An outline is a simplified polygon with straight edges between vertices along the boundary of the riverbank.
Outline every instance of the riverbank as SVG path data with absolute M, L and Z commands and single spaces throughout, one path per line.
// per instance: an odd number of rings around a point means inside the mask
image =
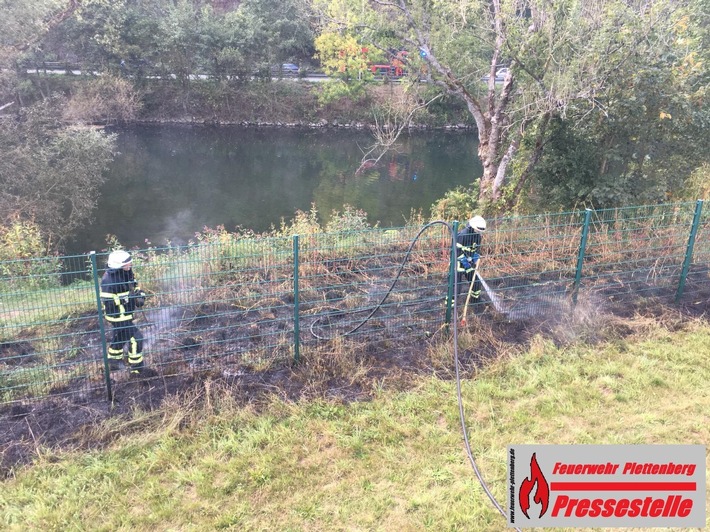
M 476 126 L 465 108 L 453 100 L 444 99 L 424 108 L 418 108 L 434 94 L 434 89 L 426 84 L 376 83 L 368 84 L 359 99 L 342 98 L 324 103 L 321 97 L 324 87 L 324 83 L 313 83 L 302 80 L 287 79 L 267 82 L 253 82 L 238 86 L 203 80 L 192 82 L 189 87 L 165 83 L 151 83 L 141 89 L 141 107 L 135 121 L 139 123 L 185 123 L 215 125 L 238 125 L 250 127 L 273 127 L 342 128 L 365 129 L 375 127 L 390 129 L 403 123 L 411 115 L 410 129 L 445 129 L 470 130 Z
M 372 81 L 344 96 L 325 98 L 324 93 L 331 92 L 330 83 L 299 78 L 271 79 L 256 79 L 240 84 L 232 82 L 207 79 L 196 79 L 185 83 L 164 79 L 97 77 L 92 75 L 45 73 L 38 71 L 27 77 L 29 91 L 25 98 L 25 104 L 45 98 L 45 94 L 62 94 L 68 99 L 63 119 L 69 123 L 102 125 L 113 124 L 172 124 L 236 125 L 247 127 L 336 128 L 389 130 L 407 124 L 407 130 L 476 130 L 475 122 L 466 108 L 459 100 L 440 93 L 438 88 L 424 82 L 397 81 Z
M 254 121 L 236 121 L 220 119 L 215 120 L 193 116 L 185 116 L 167 119 L 155 118 L 133 120 L 136 125 L 162 125 L 179 124 L 201 126 L 237 126 L 249 128 L 281 128 L 300 129 L 304 128 L 311 129 L 343 129 L 366 130 L 376 127 L 376 123 L 350 122 L 343 122 L 337 119 L 330 121 L 322 119 L 317 122 L 303 122 L 299 121 L 289 122 L 277 121 L 273 122 L 260 120 Z M 475 129 L 469 125 L 460 123 L 458 124 L 446 124 L 441 126 L 422 124 L 412 124 L 406 129 L 416 131 L 437 130 L 454 131 L 458 130 L 469 131 Z
M 97 77 L 93 75 L 44 73 L 38 71 L 26 79 L 32 88 L 26 96 L 26 104 L 52 93 L 65 95 L 68 105 L 63 118 L 72 123 L 105 125 L 114 123 L 236 125 L 249 127 L 338 128 L 366 129 L 377 128 L 383 130 L 397 128 L 408 123 L 407 129 L 475 130 L 475 122 L 466 108 L 459 100 L 440 93 L 439 88 L 424 82 L 411 83 L 407 80 L 395 82 L 373 81 L 340 97 L 324 97 L 333 91 L 331 83 L 300 78 L 270 79 L 256 79 L 243 83 L 205 79 L 195 79 L 185 83 L 164 79 Z

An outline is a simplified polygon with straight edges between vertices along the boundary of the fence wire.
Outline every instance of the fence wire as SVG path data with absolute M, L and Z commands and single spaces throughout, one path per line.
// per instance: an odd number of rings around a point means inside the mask
M 192 245 L 132 250 L 135 276 L 148 295 L 146 305 L 135 312 L 135 321 L 145 338 L 143 353 L 147 364 L 163 377 L 209 372 L 232 376 L 264 369 L 279 361 L 295 361 L 310 350 L 328 350 L 346 337 L 352 348 L 393 353 L 412 348 L 451 319 L 448 297 L 453 287 L 451 233 L 441 224 L 425 230 L 413 245 L 421 226 L 301 235 L 287 238 L 241 237 L 218 231 Z M 710 216 L 700 202 L 491 219 L 483 240 L 479 270 L 485 292 L 479 303 L 512 321 L 568 314 L 579 297 L 613 299 L 629 295 L 707 303 L 710 251 Z M 105 270 L 107 252 L 88 255 L 0 261 L 0 406 L 33 401 L 49 396 L 71 395 L 74 401 L 95 400 L 130 378 L 126 371 L 106 374 L 106 340 L 112 330 L 104 321 L 98 297 L 100 279 Z
M 479 269 L 484 281 L 485 292 L 497 311 L 512 319 L 523 319 L 549 312 L 565 312 L 569 306 L 568 296 L 573 287 L 584 219 L 583 213 L 563 213 L 490 220 L 482 246 L 482 259 Z M 488 303 L 483 300 L 477 305 L 484 305 Z
M 589 246 L 585 255 L 585 284 L 608 297 L 631 293 L 642 295 L 675 295 L 686 253 L 686 248 L 694 213 L 693 204 L 649 207 L 643 207 L 598 211 L 594 216 L 589 237 Z
M 97 309 L 86 256 L 71 256 L 7 261 L 0 264 L 2 291 L 0 305 L 0 405 L 25 398 L 72 394 L 80 398 L 90 396 L 92 391 L 103 389 L 101 347 Z
M 707 301 L 707 285 L 710 274 L 710 209 L 705 208 L 701 213 L 697 233 L 694 244 L 692 259 L 687 275 L 684 291 L 693 304 L 697 305 Z

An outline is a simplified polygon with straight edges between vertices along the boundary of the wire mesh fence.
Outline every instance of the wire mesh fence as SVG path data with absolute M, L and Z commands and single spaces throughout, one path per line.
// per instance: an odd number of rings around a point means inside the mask
M 87 256 L 74 256 L 10 261 L 1 263 L 2 287 L 0 311 L 0 403 L 11 402 L 23 398 L 68 394 L 87 396 L 104 386 L 98 364 L 102 361 L 100 337 L 96 334 L 99 321 Z
M 547 312 L 564 312 L 569 309 L 571 302 L 568 297 L 574 287 L 581 237 L 584 224 L 584 213 L 576 212 L 491 220 L 482 247 L 481 270 L 487 295 L 497 311 L 512 319 L 521 319 Z M 478 305 L 487 304 L 482 301 Z
M 631 292 L 641 295 L 674 295 L 677 288 L 687 249 L 687 243 L 694 215 L 693 204 L 634 208 L 599 211 L 593 218 L 589 238 L 589 246 L 585 255 L 585 284 L 597 287 L 604 295 L 612 297 Z
M 451 309 L 455 248 L 452 236 L 458 225 L 440 223 L 427 226 L 297 235 L 289 238 L 243 237 L 219 231 L 191 245 L 132 250 L 135 275 L 147 296 L 146 305 L 134 311 L 134 321 L 142 333 L 145 362 L 162 377 L 189 375 L 206 371 L 232 376 L 266 368 L 279 361 L 297 361 L 311 350 L 329 350 L 346 340 L 351 348 L 392 352 L 412 346 L 457 317 Z M 701 202 L 491 219 L 483 240 L 479 270 L 485 295 L 477 305 L 486 306 L 510 320 L 569 314 L 579 297 L 622 298 L 626 295 L 662 297 L 667 301 L 707 299 L 710 250 L 710 218 Z M 34 401 L 47 396 L 70 395 L 76 401 L 111 398 L 113 389 L 129 379 L 128 371 L 109 372 L 107 349 L 113 327 L 105 321 L 100 296 L 100 280 L 106 268 L 106 252 L 88 255 L 0 261 L 0 405 Z
M 688 250 L 692 253 L 691 260 L 688 261 L 688 268 L 685 278 L 681 278 L 681 293 L 678 294 L 678 301 L 685 293 L 694 305 L 702 304 L 703 300 L 703 296 L 707 297 L 703 292 L 701 287 L 707 286 L 708 278 L 710 274 L 710 209 L 703 209 L 702 203 L 696 208 L 697 218 L 695 226 L 697 229 L 695 235 L 691 234 L 688 238 Z
M 368 343 L 386 345 L 388 339 L 398 341 L 412 330 L 425 331 L 438 327 L 445 319 L 448 277 L 451 249 L 451 233 L 443 226 L 437 226 L 422 234 L 412 246 L 412 241 L 420 229 L 419 227 L 313 236 L 303 247 L 304 253 L 301 262 L 301 316 L 307 331 L 305 345 L 314 345 L 320 340 L 330 340 L 344 336 L 367 338 Z

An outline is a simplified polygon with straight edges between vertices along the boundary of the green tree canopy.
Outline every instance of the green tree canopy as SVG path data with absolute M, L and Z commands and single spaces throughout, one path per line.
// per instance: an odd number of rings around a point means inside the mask
M 700 47 L 699 37 L 681 37 L 680 27 L 699 28 L 699 3 L 683 4 L 669 0 L 653 0 L 649 2 L 566 0 L 560 2 L 492 0 L 371 0 L 355 4 L 338 0 L 314 0 L 323 31 L 355 31 L 362 41 L 384 50 L 396 46 L 409 50 L 409 58 L 426 62 L 432 83 L 464 102 L 476 123 L 479 140 L 478 155 L 483 166 L 478 199 L 487 202 L 516 203 L 529 184 L 551 138 L 560 128 L 550 126 L 559 121 L 572 123 L 574 128 L 596 126 L 595 133 L 606 138 L 602 127 L 619 111 L 627 119 L 644 116 L 664 129 L 670 125 L 661 116 L 667 77 L 659 74 L 665 70 L 672 72 L 682 54 L 687 62 Z M 638 91 L 635 85 L 623 93 L 623 83 L 635 78 L 645 86 L 643 98 L 620 105 L 617 99 Z M 688 107 L 677 107 L 671 122 L 680 126 L 694 121 Z M 496 82 L 496 73 L 504 66 L 508 68 L 505 78 Z M 645 143 L 660 149 L 661 136 Z M 674 89 L 688 91 L 688 85 L 673 83 Z M 646 127 L 637 121 L 628 128 Z M 675 100 L 689 96 L 684 91 Z
M 19 220 L 31 221 L 37 224 L 49 242 L 57 245 L 72 235 L 75 230 L 90 220 L 97 202 L 99 186 L 103 183 L 103 173 L 113 156 L 115 137 L 95 128 L 66 128 L 61 119 L 62 101 L 57 96 L 23 109 L 18 118 L 0 119 L 0 224 L 8 226 Z M 110 215 L 121 215 L 119 211 Z

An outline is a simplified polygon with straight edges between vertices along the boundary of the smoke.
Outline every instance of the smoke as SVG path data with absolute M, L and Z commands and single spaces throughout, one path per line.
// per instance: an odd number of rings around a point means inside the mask
M 176 262 L 157 282 L 159 289 L 154 295 L 153 305 L 145 313 L 149 326 L 144 343 L 145 349 L 155 355 L 179 344 L 178 337 L 185 323 L 186 316 L 192 316 L 197 292 L 200 282 L 197 277 L 181 270 L 180 262 Z

